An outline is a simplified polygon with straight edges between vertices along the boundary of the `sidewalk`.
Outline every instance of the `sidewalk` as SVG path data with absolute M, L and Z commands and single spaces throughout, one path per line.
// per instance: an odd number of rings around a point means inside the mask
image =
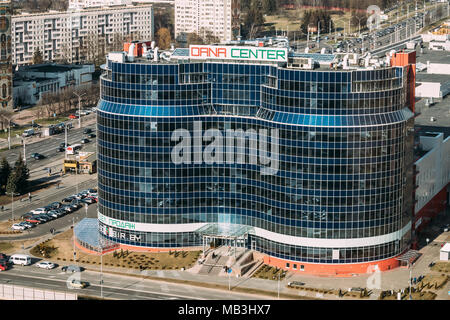
M 69 187 L 73 187 L 79 184 L 79 191 L 86 189 L 84 186 L 87 182 L 97 182 L 97 174 L 64 174 L 61 178 L 59 171 L 62 167 L 62 158 L 49 163 L 46 167 L 52 168 L 52 173 L 49 178 L 47 171 L 42 168 L 37 168 L 31 171 L 30 172 L 30 177 L 29 181 L 34 181 L 42 179 L 45 181 L 52 181 L 59 182 L 59 187 L 55 186 L 50 187 L 33 192 L 32 195 L 31 201 L 26 197 L 19 200 L 15 200 L 13 204 L 14 206 L 14 211 L 18 210 L 26 206 L 33 205 L 37 207 L 41 205 L 45 205 L 48 203 L 44 203 L 45 199 L 58 193 L 66 191 Z M 4 205 L 4 211 L 1 213 L 11 212 L 11 202 Z M 75 189 L 73 193 L 77 193 Z M 17 218 L 17 214 L 13 215 Z

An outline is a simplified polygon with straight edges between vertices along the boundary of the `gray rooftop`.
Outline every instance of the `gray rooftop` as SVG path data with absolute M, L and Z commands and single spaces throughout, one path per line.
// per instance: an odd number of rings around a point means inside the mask
M 450 136 L 450 96 L 448 96 L 441 101 L 435 100 L 436 103 L 430 107 L 425 107 L 425 99 L 423 98 L 416 102 L 416 112 L 421 113 L 415 118 L 415 122 L 416 130 L 420 129 L 421 132 L 444 132 L 444 138 Z M 435 117 L 436 121 L 430 121 L 431 117 Z
M 441 74 L 429 74 L 425 72 L 417 72 L 416 77 L 416 82 L 437 82 L 441 83 L 441 84 L 450 82 L 450 77 L 449 75 Z
M 416 57 L 416 61 L 419 62 L 426 64 L 428 60 L 431 63 L 439 63 L 446 64 L 450 63 L 450 53 L 445 51 L 436 51 L 425 49 L 424 48 L 424 53 L 420 55 L 420 50 L 416 51 L 417 53 Z

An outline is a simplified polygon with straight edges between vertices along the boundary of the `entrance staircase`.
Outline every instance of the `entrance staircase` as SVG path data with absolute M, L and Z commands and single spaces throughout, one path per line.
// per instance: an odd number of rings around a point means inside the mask
M 223 246 L 206 252 L 205 260 L 202 265 L 198 270 L 198 274 L 222 276 L 227 276 L 226 267 L 231 267 L 232 271 L 231 276 L 246 277 L 250 277 L 259 267 L 263 262 L 262 254 L 245 248 L 234 248 Z

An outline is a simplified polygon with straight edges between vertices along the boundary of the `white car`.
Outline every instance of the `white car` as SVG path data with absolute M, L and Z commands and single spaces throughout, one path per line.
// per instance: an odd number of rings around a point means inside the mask
M 17 223 L 15 224 L 13 224 L 11 228 L 13 230 L 22 230 L 22 231 L 26 229 L 27 228 L 23 225 L 21 225 Z
M 55 265 L 52 263 L 48 261 L 41 261 L 37 263 L 36 262 L 36 266 L 40 268 L 47 269 L 51 269 L 55 268 Z
M 36 214 L 46 213 L 48 210 L 44 208 L 38 208 L 33 210 L 32 209 L 31 213 Z

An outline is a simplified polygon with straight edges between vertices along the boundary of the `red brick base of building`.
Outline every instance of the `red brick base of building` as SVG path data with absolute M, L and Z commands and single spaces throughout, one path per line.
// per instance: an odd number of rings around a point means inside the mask
M 281 259 L 265 255 L 264 258 L 264 263 L 284 270 L 301 274 L 319 275 L 324 276 L 344 277 L 348 277 L 354 274 L 360 274 L 373 273 L 377 269 L 380 271 L 386 271 L 391 270 L 400 266 L 399 261 L 395 257 L 383 260 L 371 262 L 348 264 L 321 264 L 311 263 L 295 262 Z

